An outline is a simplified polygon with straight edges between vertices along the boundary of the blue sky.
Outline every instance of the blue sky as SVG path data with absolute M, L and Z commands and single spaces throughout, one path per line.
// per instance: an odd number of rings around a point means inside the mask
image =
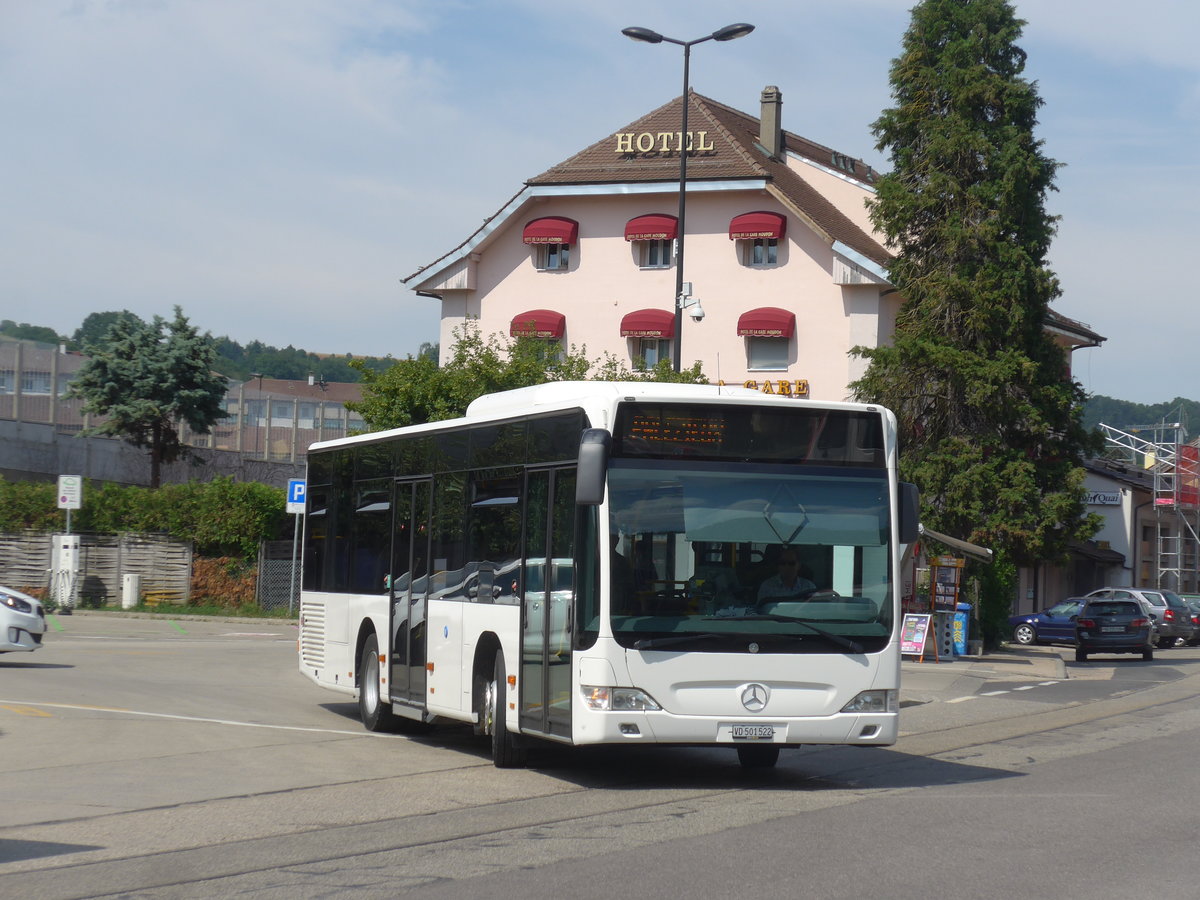
M 437 303 L 414 296 L 399 281 L 454 246 L 534 175 L 680 94 L 682 69 L 679 47 L 629 42 L 619 29 L 638 24 L 687 40 L 740 20 L 757 25 L 755 33 L 729 44 L 706 43 L 692 50 L 692 87 L 752 114 L 765 84 L 783 90 L 785 128 L 886 169 L 888 160 L 875 150 L 869 126 L 889 102 L 888 69 L 908 23 L 910 2 L 886 0 L 769 4 L 665 0 L 113 0 L 2 0 L 0 9 L 0 317 L 73 331 L 89 312 L 127 308 L 147 318 L 179 305 L 202 331 L 322 352 L 402 356 L 437 338 Z M 1196 149 L 1200 144 L 1200 3 L 1152 0 L 1135 8 L 1107 0 L 1026 0 L 1015 5 L 1027 24 L 1022 43 L 1044 102 L 1038 134 L 1048 155 L 1064 164 L 1048 206 L 1063 219 L 1049 259 L 1064 288 L 1055 308 L 1109 337 L 1103 348 L 1075 353 L 1076 376 L 1090 392 L 1143 402 L 1200 397 L 1196 292 L 1187 261 L 1200 243 Z

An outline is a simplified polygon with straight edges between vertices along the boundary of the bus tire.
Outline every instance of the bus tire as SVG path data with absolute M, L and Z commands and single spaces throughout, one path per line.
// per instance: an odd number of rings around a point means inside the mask
M 377 635 L 370 634 L 364 643 L 359 660 L 359 692 L 358 701 L 360 717 L 366 729 L 373 732 L 386 732 L 396 730 L 397 718 L 392 711 L 389 703 L 384 701 L 380 689 L 380 667 Z
M 759 744 L 755 745 L 737 746 L 737 752 L 740 765 L 744 768 L 752 769 L 771 768 L 775 766 L 778 760 L 780 752 L 779 746 L 770 744 Z
M 506 714 L 507 708 L 504 698 L 506 687 L 506 675 L 503 652 L 498 650 L 495 659 L 492 679 L 484 681 L 484 689 L 481 693 L 479 714 L 483 733 L 489 736 L 494 766 L 498 768 L 518 768 L 525 765 L 526 753 L 515 735 L 508 731 Z

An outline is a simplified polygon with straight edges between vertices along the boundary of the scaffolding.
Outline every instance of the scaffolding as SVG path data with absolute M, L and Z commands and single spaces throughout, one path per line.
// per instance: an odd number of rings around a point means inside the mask
M 1200 587 L 1200 448 L 1188 442 L 1185 424 L 1165 422 L 1153 425 L 1130 427 L 1125 431 L 1100 423 L 1110 455 L 1149 472 L 1153 476 L 1151 502 L 1154 513 L 1152 567 L 1134 574 L 1142 583 L 1180 592 L 1196 592 Z M 1131 542 L 1141 542 L 1141 535 L 1130 534 Z

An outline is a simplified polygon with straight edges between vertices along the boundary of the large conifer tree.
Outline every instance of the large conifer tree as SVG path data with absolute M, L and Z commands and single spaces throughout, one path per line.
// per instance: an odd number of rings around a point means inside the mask
M 68 395 L 83 398 L 83 411 L 108 417 L 106 421 L 89 432 L 118 436 L 148 451 L 151 467 L 150 486 L 156 489 L 160 485 L 161 465 L 179 459 L 190 451 L 180 440 L 179 423 L 186 422 L 196 433 L 207 434 L 214 423 L 225 416 L 223 401 L 227 386 L 226 380 L 212 369 L 217 355 L 211 334 L 200 335 L 176 305 L 171 322 L 157 316 L 150 324 L 133 315 L 119 315 L 112 323 L 102 341 L 90 346 L 91 357 L 80 369 Z
M 895 255 L 889 277 L 904 298 L 891 347 L 855 349 L 871 363 L 854 388 L 858 397 L 891 406 L 899 418 L 903 469 L 923 492 L 923 520 L 931 527 L 994 547 L 1014 565 L 1063 558 L 1069 540 L 1091 536 L 1097 525 L 1085 512 L 1082 460 L 1097 447 L 1081 423 L 1083 390 L 1068 377 L 1068 358 L 1045 331 L 1049 302 L 1060 294 L 1057 279 L 1045 263 L 1057 222 L 1044 207 L 1058 164 L 1045 156 L 1034 133 L 1040 101 L 1035 84 L 1022 78 L 1026 55 L 1016 44 L 1024 23 L 1006 0 L 921 0 L 890 71 L 894 104 L 873 125 L 878 150 L 889 152 L 893 170 L 880 180 L 870 215 Z

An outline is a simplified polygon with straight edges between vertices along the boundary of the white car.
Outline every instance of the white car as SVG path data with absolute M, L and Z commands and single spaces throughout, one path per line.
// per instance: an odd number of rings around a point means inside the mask
M 0 653 L 16 651 L 33 651 L 42 647 L 42 639 L 46 629 L 45 613 L 41 602 L 34 597 L 17 590 L 0 586 Z

